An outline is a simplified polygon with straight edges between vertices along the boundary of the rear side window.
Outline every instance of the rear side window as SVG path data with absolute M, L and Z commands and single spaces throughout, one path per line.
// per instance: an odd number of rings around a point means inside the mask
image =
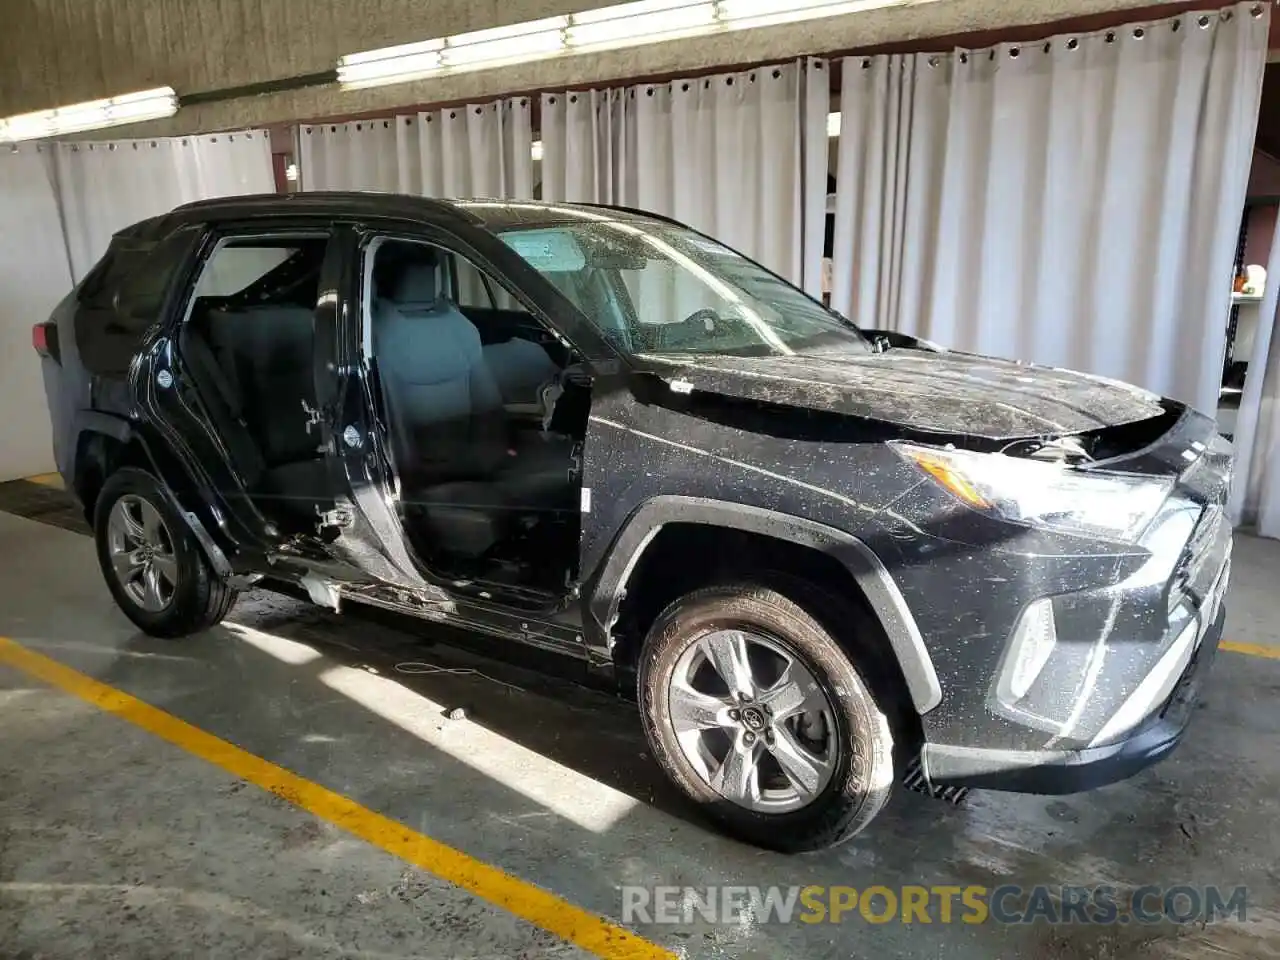
M 78 292 L 78 301 L 89 309 L 108 309 L 112 307 L 115 295 L 122 281 L 141 264 L 155 247 L 156 243 L 137 243 L 115 240 L 104 256 L 86 277 Z
M 187 260 L 203 231 L 203 227 L 191 226 L 176 231 L 157 243 L 117 237 L 105 256 L 84 280 L 77 292 L 78 308 L 75 325 L 76 339 L 82 361 L 89 372 L 111 375 L 126 372 L 146 330 L 158 320 L 180 268 Z
M 319 235 L 308 237 L 261 237 L 231 238 L 223 241 L 206 260 L 192 295 L 193 303 L 211 306 L 238 308 L 268 304 L 299 306 L 314 309 L 319 293 L 320 276 L 327 246 L 327 237 Z
M 251 246 L 232 243 L 221 248 L 210 258 L 194 292 L 194 297 L 226 297 L 243 292 L 247 288 L 281 266 L 299 251 L 299 246 Z

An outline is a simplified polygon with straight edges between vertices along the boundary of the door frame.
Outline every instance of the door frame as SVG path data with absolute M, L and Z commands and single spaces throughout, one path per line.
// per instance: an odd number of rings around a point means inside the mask
M 475 579 L 463 584 L 434 572 L 411 547 L 398 513 L 399 483 L 387 429 L 377 411 L 382 407 L 366 342 L 372 335 L 366 328 L 366 294 L 373 265 L 367 253 L 376 243 L 395 240 L 434 246 L 467 260 L 499 283 L 539 322 L 572 352 L 578 350 L 535 299 L 500 267 L 457 233 L 432 223 L 351 219 L 335 224 L 335 243 L 342 266 L 334 288 L 323 288 L 317 315 L 317 338 L 334 344 L 333 355 L 316 354 L 317 394 L 328 413 L 331 460 L 335 482 L 345 483 L 354 515 L 345 538 L 367 558 L 366 572 L 442 599 L 466 598 L 530 608 L 531 599 L 542 598 L 537 605 L 548 612 L 566 608 L 574 599 L 572 589 L 555 598 Z M 353 426 L 360 437 L 358 446 L 349 445 L 343 436 Z M 321 337 L 321 330 L 332 331 L 332 339 Z
M 321 270 L 321 290 L 333 255 L 333 232 L 326 219 L 289 217 L 222 222 L 208 225 L 199 241 L 168 309 L 169 323 L 166 330 L 169 340 L 164 351 L 165 365 L 180 385 L 185 380 L 192 388 L 189 399 L 181 395 L 181 390 L 174 393 L 183 412 L 199 426 L 197 432 L 176 428 L 171 423 L 174 410 L 166 411 L 163 419 L 172 439 L 178 440 L 186 451 L 188 459 L 212 481 L 210 485 L 240 528 L 249 533 L 256 546 L 269 551 L 277 549 L 288 539 L 252 499 L 240 469 L 208 412 L 208 404 L 189 360 L 184 357 L 186 331 L 194 305 L 194 292 L 212 258 L 227 240 L 278 239 L 325 239 L 326 248 Z M 172 367 L 175 355 L 186 377 L 180 377 Z M 200 439 L 199 449 L 193 450 L 189 441 L 193 435 Z

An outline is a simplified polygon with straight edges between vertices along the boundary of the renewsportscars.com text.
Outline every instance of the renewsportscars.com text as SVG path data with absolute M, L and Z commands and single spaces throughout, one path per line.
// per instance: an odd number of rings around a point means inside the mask
M 761 923 L 871 923 L 1054 924 L 1201 923 L 1227 919 L 1246 920 L 1247 888 L 1148 885 L 1124 890 L 1110 885 L 1024 887 L 1007 885 L 991 888 L 973 885 L 839 886 L 725 886 L 699 887 L 661 886 L 654 887 L 622 886 L 622 922 L 630 924 L 689 924 L 697 920 L 716 924 Z

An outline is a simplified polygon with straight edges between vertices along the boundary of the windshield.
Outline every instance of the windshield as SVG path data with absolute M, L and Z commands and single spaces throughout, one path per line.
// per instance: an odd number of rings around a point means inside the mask
M 654 221 L 612 220 L 604 216 L 561 224 L 505 229 L 497 236 L 559 289 L 621 349 L 629 353 L 670 354 L 700 353 L 757 356 L 827 353 L 868 353 L 872 348 L 854 326 L 758 264 L 689 229 Z

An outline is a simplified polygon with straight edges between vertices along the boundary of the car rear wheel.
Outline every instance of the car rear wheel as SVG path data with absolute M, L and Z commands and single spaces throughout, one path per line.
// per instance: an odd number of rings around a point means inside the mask
M 889 721 L 859 671 L 823 624 L 804 608 L 776 590 L 751 585 L 700 589 L 673 604 L 657 618 L 646 640 L 639 673 L 639 695 L 648 739 L 657 759 L 674 782 L 734 837 L 787 853 L 820 849 L 852 837 L 867 825 L 885 804 L 893 786 L 893 739 Z
M 183 637 L 212 627 L 226 616 L 239 594 L 216 577 L 182 517 L 177 514 L 154 477 L 142 470 L 123 468 L 110 476 L 101 490 L 95 508 L 95 536 L 100 567 L 116 603 L 135 625 L 148 634 L 166 638 Z

